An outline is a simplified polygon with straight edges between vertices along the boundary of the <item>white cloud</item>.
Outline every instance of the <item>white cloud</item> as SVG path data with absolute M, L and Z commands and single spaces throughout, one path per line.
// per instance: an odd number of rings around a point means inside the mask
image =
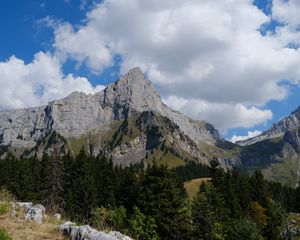
M 235 1 L 231 0 L 189 0 L 185 1 L 175 0 L 155 1 L 141 0 L 106 0 L 95 6 L 87 15 L 85 22 L 81 25 L 76 27 L 66 23 L 62 23 L 55 27 L 55 39 L 54 46 L 57 56 L 63 60 L 69 58 L 77 60 L 79 64 L 84 64 L 96 73 L 100 73 L 105 68 L 114 64 L 113 59 L 116 54 L 121 55 L 122 60 L 121 69 L 122 73 L 135 66 L 139 66 L 147 72 L 148 76 L 159 88 L 164 98 L 169 99 L 174 96 L 184 102 L 184 107 L 179 108 L 196 119 L 204 119 L 223 129 L 235 127 L 247 127 L 262 123 L 272 117 L 271 111 L 261 109 L 269 100 L 283 100 L 287 95 L 289 91 L 279 84 L 280 80 L 287 79 L 295 83 L 299 83 L 300 75 L 300 50 L 287 48 L 287 43 L 300 39 L 296 32 L 290 28 L 281 27 L 276 34 L 269 34 L 262 36 L 258 30 L 262 24 L 270 21 L 272 17 L 290 23 L 294 26 L 299 20 L 298 11 L 289 9 L 300 6 L 297 0 L 290 0 L 288 10 L 283 0 L 274 0 L 274 17 L 266 15 L 248 0 Z
M 233 135 L 231 139 L 230 140 L 231 142 L 236 143 L 236 142 L 245 140 L 251 138 L 255 137 L 261 134 L 262 132 L 258 130 L 253 130 L 255 131 L 248 131 L 248 134 L 245 136 L 241 136 Z
M 27 64 L 22 60 L 14 56 L 10 57 L 6 62 L 0 62 L 0 109 L 19 108 L 44 104 L 51 100 L 64 97 L 74 91 L 80 91 L 88 93 L 93 93 L 102 90 L 103 86 L 98 85 L 95 89 L 86 78 L 80 77 L 75 77 L 70 74 L 65 77 L 61 71 L 60 62 L 53 56 L 47 53 L 39 52 L 34 57 L 33 61 Z
M 199 116 L 204 116 L 209 119 L 212 124 L 213 124 L 224 133 L 225 133 L 228 128 L 232 128 L 245 127 L 249 128 L 254 126 L 265 122 L 268 120 L 272 119 L 272 112 L 269 110 L 263 110 L 256 107 L 246 107 L 242 104 L 218 103 L 213 103 L 202 100 L 195 99 L 187 100 L 183 98 L 178 98 L 175 96 L 171 96 L 164 99 L 165 103 L 175 109 L 185 113 L 193 118 L 199 118 Z

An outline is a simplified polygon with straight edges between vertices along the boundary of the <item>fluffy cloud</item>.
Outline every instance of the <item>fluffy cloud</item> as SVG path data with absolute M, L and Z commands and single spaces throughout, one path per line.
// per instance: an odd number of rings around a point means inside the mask
M 68 94 L 74 91 L 82 91 L 88 93 L 93 93 L 104 88 L 98 85 L 95 89 L 86 78 L 80 77 L 75 77 L 70 74 L 65 77 L 61 71 L 61 64 L 55 57 L 47 53 L 39 52 L 34 57 L 33 61 L 27 64 L 23 61 L 14 56 L 4 62 L 0 62 L 0 109 L 15 108 L 19 108 L 44 104 L 51 100 L 64 97 Z
M 290 43 L 300 39 L 295 28 L 299 23 L 298 11 L 292 9 L 295 7 L 299 8 L 298 1 L 273 0 L 273 16 L 266 15 L 248 0 L 233 1 L 229 0 L 189 0 L 185 1 L 175 0 L 155 1 L 141 0 L 105 0 L 100 4 L 96 5 L 87 15 L 84 24 L 75 27 L 67 23 L 62 23 L 55 27 L 55 35 L 54 46 L 57 56 L 63 60 L 70 58 L 77 60 L 79 64 L 84 64 L 96 73 L 100 73 L 105 68 L 113 64 L 113 59 L 116 54 L 122 57 L 121 70 L 122 74 L 134 66 L 140 66 L 148 75 L 149 79 L 157 85 L 168 104 L 172 106 L 172 101 L 167 101 L 175 96 L 178 103 L 176 108 L 182 110 L 194 118 L 208 120 L 224 130 L 235 127 L 248 127 L 264 122 L 272 117 L 271 111 L 262 109 L 265 103 L 271 100 L 283 100 L 287 95 L 289 91 L 279 84 L 282 79 L 287 79 L 297 84 L 300 78 L 300 50 L 287 47 Z M 272 18 L 285 23 L 285 26 L 279 27 L 274 35 L 270 33 L 262 36 L 259 30 L 262 25 L 269 22 Z
M 245 140 L 251 138 L 255 137 L 261 134 L 262 132 L 258 130 L 253 130 L 255 131 L 248 131 L 248 134 L 245 136 L 241 136 L 233 135 L 231 139 L 229 140 L 234 143 L 236 142 Z
M 165 103 L 175 109 L 185 113 L 193 118 L 197 118 L 199 116 L 206 116 L 217 128 L 222 130 L 224 134 L 229 125 L 231 128 L 246 127 L 253 127 L 254 125 L 263 123 L 268 120 L 272 119 L 272 112 L 269 110 L 263 110 L 256 107 L 251 107 L 247 108 L 241 104 L 219 103 L 213 103 L 202 100 L 194 99 L 187 100 L 183 98 L 179 98 L 175 96 L 171 96 L 164 99 Z

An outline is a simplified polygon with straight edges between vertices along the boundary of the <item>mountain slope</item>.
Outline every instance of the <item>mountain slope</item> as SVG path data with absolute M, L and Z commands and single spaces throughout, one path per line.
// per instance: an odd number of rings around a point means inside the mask
M 273 124 L 271 128 L 258 136 L 238 143 L 238 144 L 242 146 L 240 154 L 240 160 L 244 168 L 248 169 L 262 169 L 263 172 L 269 179 L 281 182 L 291 186 L 297 186 L 300 179 L 300 106 L 294 111 L 292 112 L 290 116 L 284 118 L 277 123 Z
M 278 123 L 274 123 L 272 127 L 268 130 L 257 136 L 246 140 L 237 142 L 238 145 L 245 146 L 249 145 L 268 139 L 270 139 L 278 137 L 282 137 L 287 131 L 291 131 L 296 130 L 300 127 L 300 105 L 296 110 L 291 113 L 290 116 L 284 118 L 279 121 Z
M 134 68 L 116 82 L 109 85 L 102 91 L 94 95 L 75 92 L 63 99 L 52 101 L 48 105 L 34 108 L 12 110 L 0 112 L 0 145 L 4 154 L 7 149 L 18 155 L 29 155 L 36 154 L 40 156 L 45 152 L 49 154 L 63 154 L 69 151 L 76 155 L 82 147 L 91 154 L 96 154 L 104 153 L 112 157 L 116 163 L 126 165 L 140 162 L 147 159 L 150 154 L 152 159 L 157 158 L 163 162 L 167 159 L 175 159 L 175 165 L 183 164 L 188 160 L 195 160 L 206 163 L 214 157 L 222 157 L 224 150 L 218 147 L 226 142 L 220 138 L 218 131 L 210 124 L 204 121 L 195 121 L 182 114 L 167 107 L 162 101 L 160 96 L 153 85 L 145 77 L 139 68 Z M 231 165 L 229 158 L 222 163 L 225 165 Z

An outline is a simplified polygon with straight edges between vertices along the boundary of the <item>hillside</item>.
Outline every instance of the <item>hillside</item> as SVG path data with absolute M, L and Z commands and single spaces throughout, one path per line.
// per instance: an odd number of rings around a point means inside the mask
M 3 160 L 10 154 L 24 158 L 31 157 L 37 155 L 40 160 L 45 153 L 51 156 L 62 156 L 69 153 L 73 156 L 77 156 L 82 148 L 88 154 L 94 156 L 102 156 L 112 160 L 115 165 L 128 166 L 132 164 L 143 164 L 145 167 L 154 161 L 172 168 L 185 165 L 190 161 L 209 165 L 210 161 L 217 159 L 223 168 L 237 167 L 250 173 L 260 168 L 268 179 L 281 182 L 294 187 L 298 185 L 300 166 L 299 158 L 300 144 L 300 107 L 288 116 L 257 137 L 233 144 L 221 138 L 218 131 L 210 124 L 204 121 L 194 120 L 166 106 L 154 86 L 143 74 L 139 68 L 134 68 L 116 82 L 109 85 L 102 91 L 93 95 L 75 92 L 63 99 L 51 101 L 46 106 L 24 109 L 9 110 L 0 112 L 0 155 Z
M 64 99 L 52 101 L 46 106 L 24 109 L 10 110 L 0 112 L 0 154 L 3 158 L 9 152 L 15 155 L 28 157 L 37 154 L 40 158 L 45 153 L 52 155 L 63 155 L 70 152 L 74 157 L 83 147 L 87 153 L 94 155 L 104 154 L 112 159 L 115 164 L 127 165 L 149 161 L 148 156 L 152 155 L 150 159 L 154 158 L 172 166 L 185 164 L 187 160 L 193 160 L 207 164 L 214 158 L 219 158 L 221 163 L 225 166 L 229 166 L 237 164 L 231 152 L 223 148 L 228 142 L 222 139 L 216 129 L 210 124 L 204 121 L 194 120 L 180 113 L 169 108 L 163 103 L 161 98 L 154 86 L 143 74 L 139 68 L 134 68 L 116 82 L 109 85 L 102 91 L 94 95 L 88 95 L 78 92 L 74 92 Z
M 271 180 L 283 183 L 294 187 L 298 186 L 300 178 L 300 123 L 300 106 L 288 116 L 284 118 L 277 123 L 274 123 L 272 127 L 258 136 L 238 143 L 242 147 L 239 155 L 241 160 L 242 166 L 250 172 L 256 169 L 261 169 L 266 177 Z
M 14 218 L 10 217 L 9 213 L 4 215 L 0 215 L 0 229 L 5 229 L 12 238 L 12 240 L 43 240 L 41 239 L 48 240 L 64 240 L 68 239 L 64 237 L 59 231 L 56 223 L 51 221 L 44 223 L 40 225 L 32 222 L 29 222 L 23 219 Z

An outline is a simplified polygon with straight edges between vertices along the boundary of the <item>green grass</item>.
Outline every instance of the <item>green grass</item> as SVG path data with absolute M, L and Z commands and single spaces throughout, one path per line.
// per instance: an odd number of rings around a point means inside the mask
M 11 237 L 5 229 L 0 228 L 0 240 L 12 240 L 12 238 Z
M 204 182 L 205 183 L 206 183 L 212 178 L 198 178 L 196 179 L 190 180 L 185 182 L 184 185 L 184 187 L 186 191 L 189 198 L 192 199 L 198 192 L 199 194 L 201 184 Z
M 9 212 L 10 210 L 10 205 L 7 203 L 0 203 L 0 215 L 3 215 Z
M 297 172 L 299 168 L 300 163 L 299 162 L 299 157 L 295 155 L 296 156 L 289 156 L 285 158 L 280 160 L 279 162 L 270 164 L 271 165 L 264 169 L 262 171 L 265 177 L 269 180 L 276 181 L 288 186 L 295 187 L 298 182 Z
M 204 143 L 200 143 L 199 145 L 201 150 L 209 159 L 218 158 L 233 158 L 241 151 L 241 147 L 236 145 L 234 146 L 230 144 L 229 144 L 222 146 L 222 145 L 218 147 L 219 146 L 215 146 Z
M 166 155 L 162 156 L 161 160 L 158 162 L 163 165 L 167 165 L 169 169 L 170 168 L 174 168 L 180 166 L 185 165 L 185 161 L 176 156 L 169 152 Z

